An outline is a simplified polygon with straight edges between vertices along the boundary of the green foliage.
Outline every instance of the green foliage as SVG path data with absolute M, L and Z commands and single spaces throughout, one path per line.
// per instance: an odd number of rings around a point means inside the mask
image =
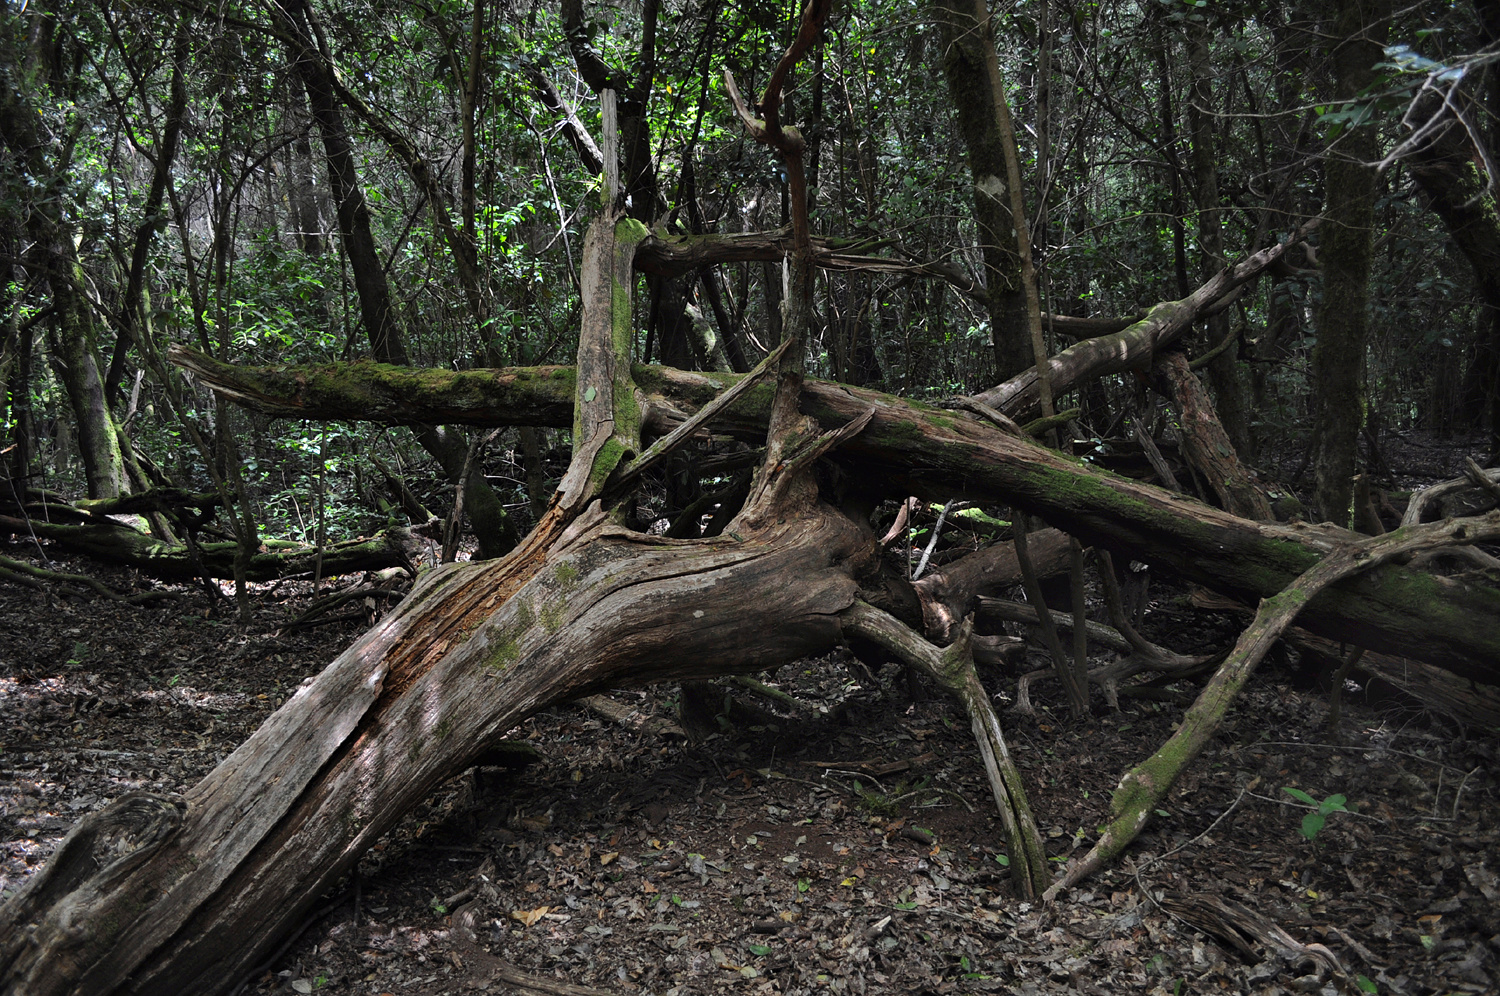
M 1292 787 L 1284 787 L 1283 791 L 1299 801 L 1313 808 L 1313 812 L 1308 813 L 1303 820 L 1299 832 L 1311 842 L 1315 842 L 1329 815 L 1335 812 L 1349 812 L 1345 805 L 1348 799 L 1342 794 L 1332 794 L 1320 802 L 1303 790 Z
M 0 231 L 19 230 L 39 206 L 59 205 L 100 315 L 98 355 L 107 364 L 121 332 L 118 311 L 137 234 L 157 220 L 146 266 L 150 349 L 125 341 L 126 376 L 146 372 L 131 435 L 143 453 L 185 486 L 208 487 L 210 471 L 187 429 L 235 442 L 255 513 L 272 535 L 343 538 L 401 519 L 370 456 L 399 469 L 435 513 L 453 500 L 409 431 L 313 427 L 228 413 L 183 382 L 166 383 L 158 358 L 169 341 L 185 341 L 235 363 L 271 363 L 358 357 L 368 352 L 359 297 L 342 248 L 319 134 L 286 51 L 257 7 L 222 20 L 189 14 L 188 121 L 163 217 L 147 220 L 144 207 L 171 86 L 171 17 L 153 6 L 108 8 L 65 2 L 46 9 L 60 27 L 52 53 L 25 51 L 19 15 L 3 14 L 35 121 L 47 143 L 41 171 L 0 170 Z M 1459 46 L 1473 34 L 1473 10 L 1429 5 L 1397 13 L 1377 83 L 1351 102 L 1330 100 L 1322 40 L 1281 28 L 1265 7 L 1242 1 L 1175 0 L 1146 6 L 1087 5 L 1056 15 L 1045 78 L 1033 8 L 998 12 L 1000 67 L 1011 95 L 1047 310 L 1065 315 L 1125 315 L 1193 288 L 1219 261 L 1203 259 L 1186 121 L 1193 81 L 1184 50 L 1191 32 L 1206 32 L 1226 256 L 1237 259 L 1321 212 L 1328 145 L 1358 126 L 1401 138 L 1400 118 L 1420 85 L 1450 86 L 1473 65 Z M 556 8 L 487 7 L 474 112 L 473 238 L 483 285 L 478 313 L 464 291 L 437 210 L 464 228 L 462 157 L 472 6 L 445 0 L 423 6 L 321 0 L 315 5 L 343 79 L 438 172 L 448 203 L 430 205 L 394 152 L 345 108 L 375 240 L 413 362 L 444 367 L 568 361 L 577 342 L 577 265 L 592 181 L 530 83 L 540 70 L 598 138 L 599 100 L 577 79 Z M 854 0 L 840 7 L 795 78 L 786 113 L 809 141 L 814 229 L 859 251 L 979 270 L 970 178 L 942 70 L 944 52 L 927 7 L 912 0 Z M 734 6 L 662 6 L 645 123 L 664 224 L 687 227 L 683 159 L 693 162 L 698 207 L 712 232 L 782 225 L 782 164 L 747 138 L 729 110 L 721 71 L 728 67 L 753 99 L 789 40 L 795 8 L 756 1 Z M 1445 420 L 1482 324 L 1468 273 L 1430 209 L 1410 196 L 1399 166 L 1384 175 L 1372 279 L 1369 413 L 1384 426 L 1402 428 Z M 993 332 L 986 309 L 946 284 L 901 274 L 828 273 L 818 279 L 810 373 L 848 377 L 858 345 L 871 355 L 884 388 L 932 398 L 990 386 Z M 1273 438 L 1305 432 L 1320 283 L 1304 269 L 1251 287 L 1236 305 L 1257 433 Z M 0 350 L 5 379 L 0 431 L 13 437 L 23 402 L 39 426 L 34 469 L 50 486 L 79 487 L 68 403 L 47 356 L 49 281 L 29 272 L 3 291 L 15 327 L 34 332 L 35 356 L 13 389 L 11 339 Z M 726 264 L 709 273 L 752 360 L 770 336 L 774 266 Z M 636 79 L 644 28 L 636 11 L 585 6 L 589 43 L 616 71 Z M 1106 446 L 1111 413 L 1132 402 L 1136 384 L 1123 376 L 1103 384 L 1099 424 L 1085 427 Z M 512 441 L 502 436 L 485 467 L 514 507 L 527 497 L 500 458 Z M 315 204 L 306 232 L 292 205 L 305 192 Z M 1046 129 L 1036 118 L 1044 81 L 1052 109 Z M 650 298 L 635 316 L 644 349 Z M 1039 179 L 1047 166 L 1044 227 Z

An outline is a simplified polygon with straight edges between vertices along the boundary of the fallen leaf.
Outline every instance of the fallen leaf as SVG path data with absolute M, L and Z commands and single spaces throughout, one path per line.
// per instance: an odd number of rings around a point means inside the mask
M 553 907 L 543 906 L 532 910 L 515 910 L 510 913 L 511 917 L 528 927 L 540 921 Z
M 613 862 L 619 855 L 619 851 L 612 851 L 600 855 L 600 862 L 601 866 L 606 866 Z

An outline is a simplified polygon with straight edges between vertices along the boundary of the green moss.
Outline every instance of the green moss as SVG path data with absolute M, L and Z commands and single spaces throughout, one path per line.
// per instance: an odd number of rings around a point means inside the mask
M 555 634 L 562 626 L 565 606 L 562 602 L 544 604 L 541 614 L 541 623 L 545 632 L 549 635 Z
M 486 670 L 497 673 L 505 670 L 519 661 L 519 649 L 517 640 L 509 631 L 503 630 L 495 636 L 485 666 Z
M 629 453 L 625 445 L 617 436 L 612 436 L 604 442 L 597 454 L 590 472 L 587 487 L 589 492 L 597 492 L 615 469 Z
M 565 594 L 571 592 L 579 579 L 580 575 L 578 568 L 569 561 L 565 560 L 558 563 L 554 571 L 559 589 Z
M 516 626 L 523 631 L 530 629 L 536 619 L 529 600 L 522 598 L 517 601 L 516 616 Z
M 451 719 L 444 717 L 434 728 L 434 735 L 440 740 L 446 739 L 452 732 L 453 726 Z
M 922 428 L 917 422 L 908 420 L 898 420 L 893 422 L 881 434 L 883 438 L 890 439 L 904 440 L 910 442 L 922 442 L 925 438 Z

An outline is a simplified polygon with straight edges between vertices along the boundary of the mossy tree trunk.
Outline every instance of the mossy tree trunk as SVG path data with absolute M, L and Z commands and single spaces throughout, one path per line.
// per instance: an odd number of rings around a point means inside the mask
M 1012 199 L 1000 118 L 1008 114 L 995 47 L 996 42 L 985 0 L 936 0 L 935 7 L 943 44 L 943 66 L 952 105 L 967 152 L 981 253 L 984 261 L 987 305 L 991 321 L 998 379 L 1005 380 L 1033 366 L 1031 319 L 1011 203 Z
M 1308 525 L 1253 522 L 1173 493 L 1064 458 L 979 418 L 852 386 L 807 379 L 798 408 L 831 432 L 874 410 L 868 427 L 834 455 L 853 481 L 877 494 L 942 501 L 955 497 L 1011 503 L 1084 540 L 1160 566 L 1226 595 L 1256 599 L 1276 594 L 1335 546 L 1341 534 Z M 371 419 L 393 423 L 422 419 L 429 403 L 450 416 L 483 425 L 536 424 L 567 427 L 573 418 L 565 394 L 575 381 L 567 367 L 522 368 L 488 371 L 419 371 L 368 364 L 238 368 L 180 349 L 171 358 L 190 367 L 201 381 L 264 413 L 302 418 Z M 1359 643 L 1384 642 L 1389 649 L 1489 683 L 1500 684 L 1500 593 L 1478 577 L 1443 581 L 1418 570 L 1389 566 L 1329 588 L 1306 609 L 1302 624 L 1324 636 Z M 637 365 L 631 374 L 643 398 L 643 428 L 649 435 L 668 431 L 745 375 L 692 373 Z M 750 440 L 763 439 L 773 389 L 759 386 L 708 423 L 716 430 Z
M 68 166 L 49 167 L 50 138 L 37 131 L 41 116 L 28 99 L 33 81 L 20 78 L 28 72 L 23 43 L 15 34 L 20 18 L 5 26 L 0 41 L 0 60 L 9 63 L 0 83 L 0 138 L 10 151 L 14 169 L 25 178 L 17 182 L 38 192 L 31 203 L 24 205 L 25 229 L 31 244 L 25 255 L 26 268 L 34 278 L 46 280 L 52 292 L 54 332 L 51 343 L 58 373 L 73 413 L 90 498 L 117 497 L 127 487 L 115 422 L 107 406 L 97 354 L 96 325 L 84 289 L 87 282 L 78 258 L 73 230 L 64 209 L 68 201 L 62 182 Z

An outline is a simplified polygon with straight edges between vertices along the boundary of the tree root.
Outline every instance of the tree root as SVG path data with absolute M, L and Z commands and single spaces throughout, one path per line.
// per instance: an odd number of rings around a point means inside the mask
M 174 599 L 180 597 L 180 593 L 163 590 L 155 590 L 123 596 L 96 579 L 83 575 L 48 570 L 6 557 L 0 557 L 0 577 L 34 588 L 43 588 L 42 581 L 53 582 L 61 594 L 79 598 L 89 597 L 85 593 L 68 586 L 72 584 L 84 584 L 99 595 L 113 601 L 130 604 L 144 604 L 153 601 Z

